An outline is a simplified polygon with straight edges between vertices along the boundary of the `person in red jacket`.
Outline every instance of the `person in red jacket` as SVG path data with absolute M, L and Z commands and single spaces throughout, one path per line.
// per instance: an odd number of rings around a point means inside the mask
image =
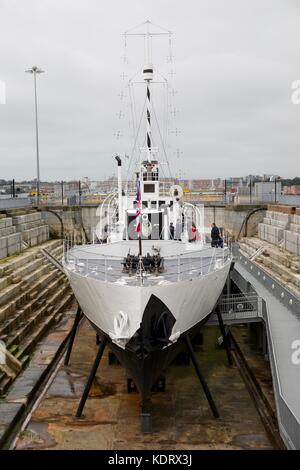
M 199 239 L 199 233 L 197 228 L 195 224 L 195 223 L 192 224 L 191 237 L 191 241 L 198 241 Z

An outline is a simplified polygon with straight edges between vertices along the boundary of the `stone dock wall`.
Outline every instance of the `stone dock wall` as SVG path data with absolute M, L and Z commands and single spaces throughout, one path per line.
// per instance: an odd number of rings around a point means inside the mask
M 88 206 L 59 206 L 43 209 L 42 214 L 44 220 L 50 228 L 50 234 L 54 237 L 60 237 L 62 232 L 62 223 L 64 235 L 75 234 L 79 239 L 85 231 L 86 237 L 91 241 L 93 230 L 100 221 L 98 205 L 90 205 Z M 228 234 L 234 238 L 238 236 L 245 218 L 256 206 L 226 206 L 223 204 L 210 204 L 204 204 L 205 229 L 207 233 L 210 233 L 211 222 L 215 222 L 218 226 L 223 228 Z M 263 220 L 264 212 L 257 212 L 250 217 L 247 226 L 247 235 L 251 236 L 257 233 L 257 224 Z

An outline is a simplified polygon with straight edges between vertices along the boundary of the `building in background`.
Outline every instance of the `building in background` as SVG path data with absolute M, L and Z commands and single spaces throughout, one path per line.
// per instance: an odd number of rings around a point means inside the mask
M 255 201 L 260 202 L 277 202 L 281 195 L 282 187 L 281 181 L 276 178 L 275 177 L 273 181 L 266 181 L 256 182 L 254 186 L 254 195 Z

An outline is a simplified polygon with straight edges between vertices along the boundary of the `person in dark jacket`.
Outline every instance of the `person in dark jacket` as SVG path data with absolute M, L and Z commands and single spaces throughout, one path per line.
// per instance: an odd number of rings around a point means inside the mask
M 170 235 L 170 239 L 174 239 L 174 235 L 175 229 L 173 222 L 171 222 L 169 228 Z
M 221 239 L 219 228 L 217 227 L 215 223 L 212 223 L 211 227 L 211 245 L 212 247 L 216 247 L 221 246 L 220 242 L 222 241 L 222 237 Z

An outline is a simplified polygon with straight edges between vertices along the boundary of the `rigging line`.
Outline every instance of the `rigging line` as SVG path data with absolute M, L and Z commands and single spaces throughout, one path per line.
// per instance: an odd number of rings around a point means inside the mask
M 142 147 L 146 147 L 146 135 L 145 135 L 143 140 L 142 143 Z M 138 159 L 140 158 L 140 154 L 138 155 L 137 156 L 135 162 L 136 166 L 138 163 Z
M 168 92 L 169 86 L 167 78 L 162 75 L 158 70 L 157 73 L 163 80 L 163 85 L 165 89 L 164 92 L 165 92 L 165 96 L 164 111 L 163 110 L 164 116 L 164 127 L 162 135 L 163 135 L 163 141 L 166 148 L 167 143 L 167 139 L 168 119 Z
M 165 156 L 168 168 L 171 177 L 171 172 L 170 165 L 164 145 L 162 138 L 161 132 L 159 126 L 156 114 L 154 104 L 152 99 L 152 107 L 155 119 L 157 125 L 158 131 L 160 138 L 160 139 L 162 143 L 163 152 Z
M 133 102 L 134 109 L 135 119 L 136 124 L 137 122 L 137 111 L 135 97 L 133 85 L 133 82 L 131 85 L 132 92 Z
M 138 137 L 141 124 L 141 120 L 136 134 L 135 135 L 134 145 L 132 150 L 131 153 L 130 159 L 129 159 L 127 172 L 126 179 L 128 183 L 128 177 L 129 173 L 133 158 L 135 154 L 136 149 L 136 145 Z
M 129 93 L 130 95 L 130 90 L 131 88 L 132 97 L 133 109 L 134 117 L 134 121 L 135 127 L 136 129 L 137 117 L 136 110 L 135 97 L 133 87 L 133 81 L 135 78 L 140 72 L 138 71 L 130 78 L 128 82 Z
M 172 32 L 169 30 L 161 26 L 150 21 L 148 21 L 151 25 L 161 29 L 167 33 L 169 33 L 169 35 L 172 35 Z
M 124 32 L 123 34 L 126 35 L 132 31 L 140 27 L 140 26 L 144 26 L 147 22 L 148 21 L 140 23 L 132 28 L 129 29 Z
M 131 153 L 131 157 L 129 163 L 126 177 L 126 181 L 128 181 L 128 177 L 135 150 L 136 152 L 136 147 L 137 141 L 139 134 L 142 122 L 144 115 L 144 113 L 147 97 L 146 95 L 145 98 L 140 120 L 135 139 L 133 148 Z
M 148 21 L 143 22 L 132 28 L 131 28 L 123 33 L 125 36 L 141 26 L 143 26 L 149 24 L 158 28 L 162 30 L 167 34 L 169 34 L 170 37 L 172 34 L 173 33 L 169 30 L 161 26 L 151 22 L 152 21 L 146 20 Z M 153 30 L 152 33 L 154 33 Z M 148 33 L 143 33 L 146 34 Z M 151 32 L 150 33 L 151 35 Z
M 166 90 L 166 113 L 165 130 L 165 144 L 167 147 L 168 141 L 168 136 L 169 118 L 169 98 L 169 84 L 167 81 Z
M 145 109 L 145 106 L 147 97 L 145 97 L 145 100 L 143 108 L 141 115 L 141 117 L 139 125 L 136 136 L 133 149 L 132 151 L 132 155 L 130 161 L 129 168 L 128 166 L 127 179 L 130 169 L 131 163 L 136 151 L 136 147 L 137 141 L 139 134 L 142 122 Z M 137 154 L 135 162 L 137 162 L 138 156 Z
M 133 135 L 136 135 L 135 128 L 136 130 L 135 119 L 134 106 L 132 93 L 130 81 L 128 84 L 128 90 L 130 103 L 131 113 L 133 128 Z
M 173 61 L 172 46 L 172 38 L 170 33 L 169 38 L 169 53 L 170 63 L 171 65 Z

